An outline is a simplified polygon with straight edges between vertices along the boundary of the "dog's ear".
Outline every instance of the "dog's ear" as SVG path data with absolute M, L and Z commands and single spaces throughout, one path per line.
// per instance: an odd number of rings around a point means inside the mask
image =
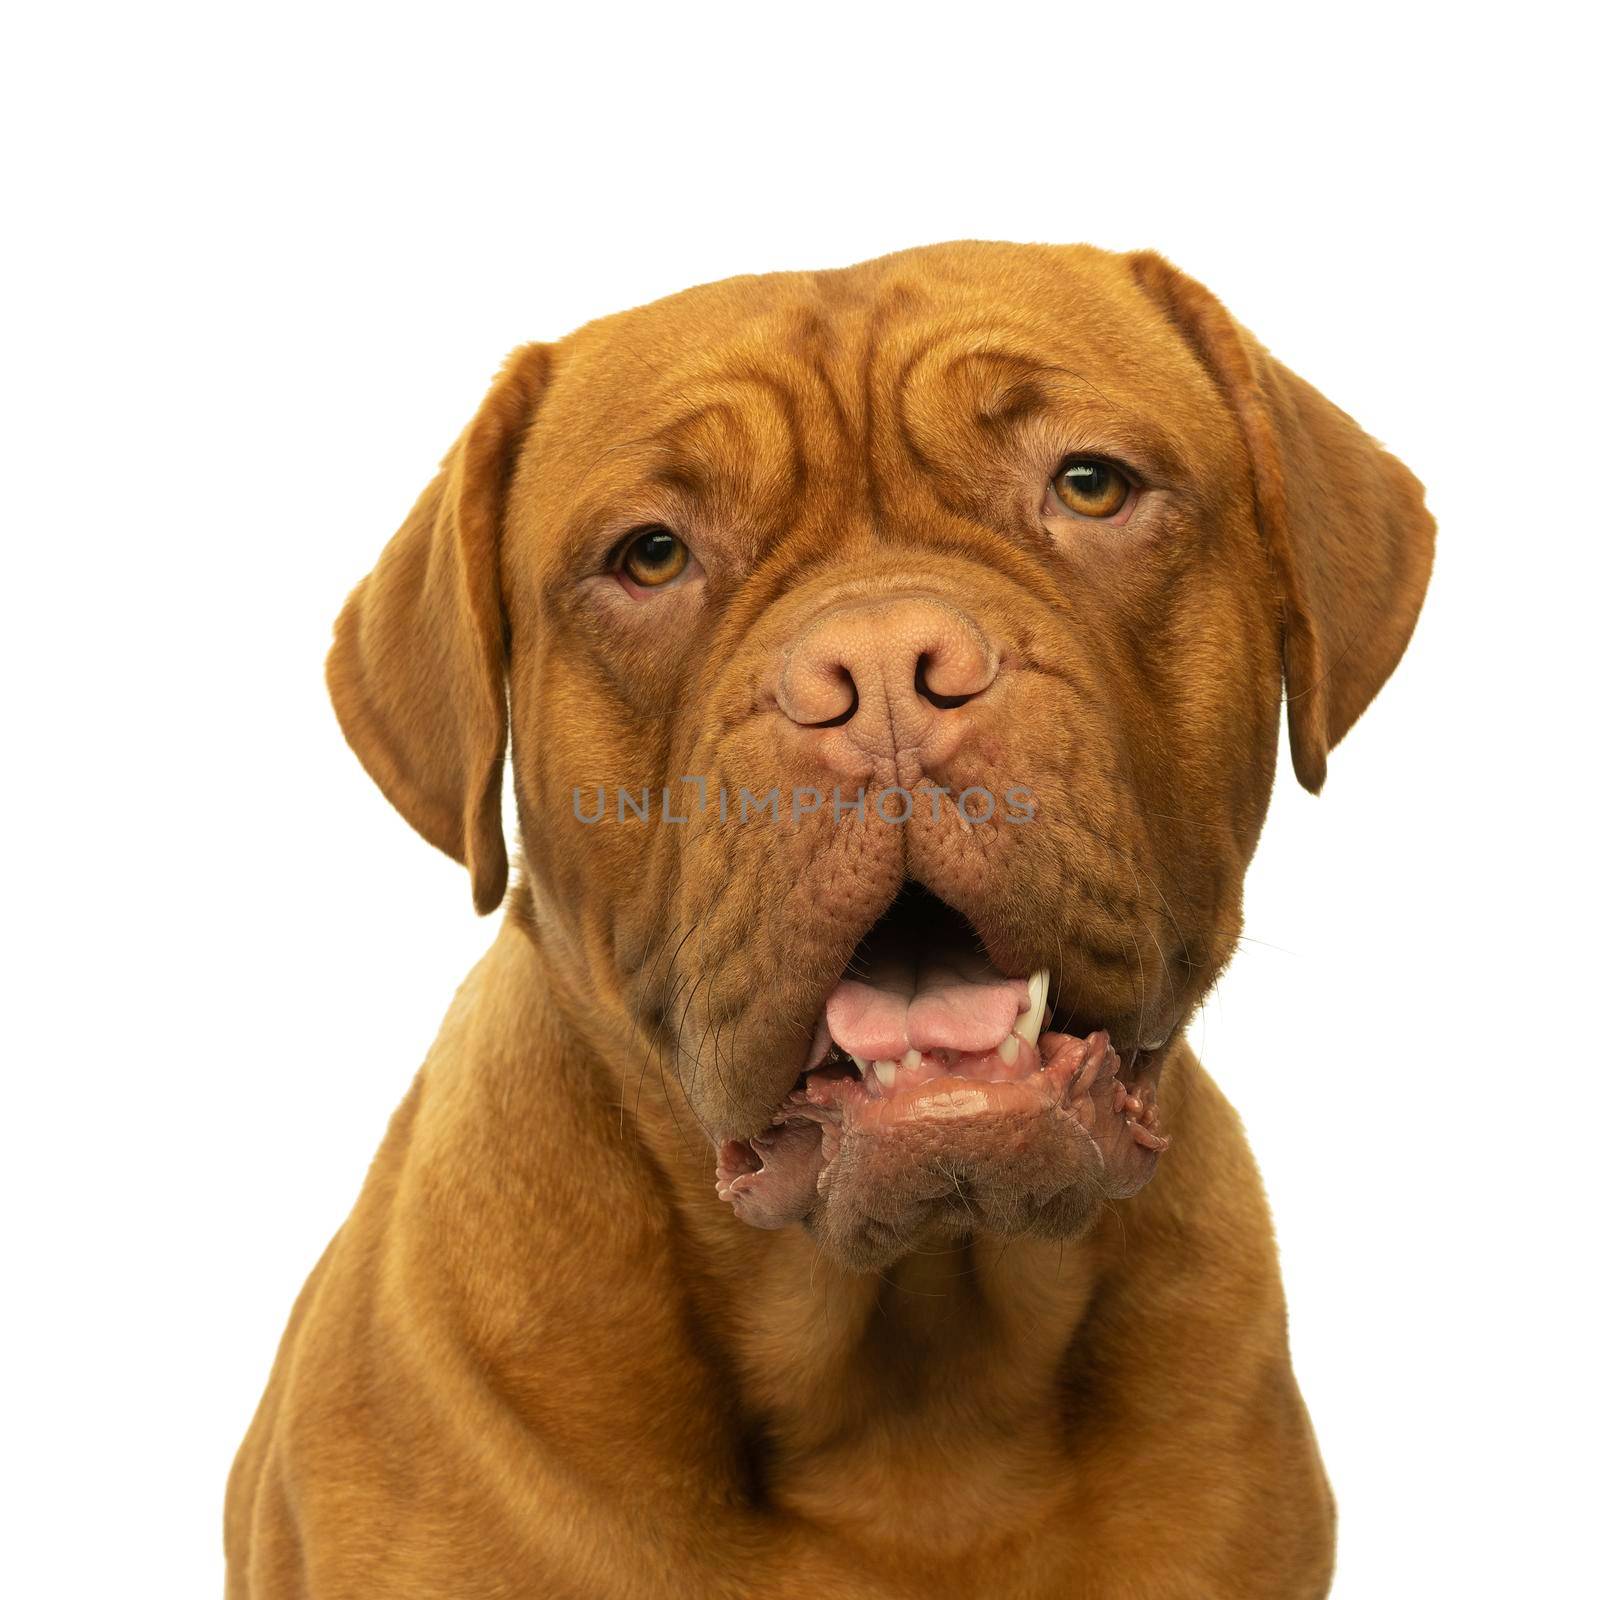
M 550 347 L 528 344 L 509 357 L 472 420 L 369 575 L 354 589 L 337 621 L 325 676 L 344 736 L 382 792 L 424 838 L 469 868 L 475 907 L 484 914 L 499 906 L 507 883 L 507 857 L 501 822 L 501 786 L 507 739 L 504 618 L 499 576 L 503 505 L 520 449 L 548 379 Z
M 1152 251 L 1128 257 L 1136 282 L 1193 347 L 1237 417 L 1252 466 L 1256 512 L 1282 602 L 1284 675 L 1293 766 L 1302 785 L 1316 793 L 1325 779 L 1327 753 L 1346 733 L 1400 661 L 1418 615 L 1432 566 L 1435 528 L 1416 478 L 1341 411 L 1267 353 L 1210 292 Z

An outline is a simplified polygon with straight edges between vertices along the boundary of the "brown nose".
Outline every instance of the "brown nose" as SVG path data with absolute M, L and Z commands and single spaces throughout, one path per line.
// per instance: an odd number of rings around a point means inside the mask
M 975 620 L 953 603 L 933 598 L 903 598 L 852 602 L 828 610 L 807 625 L 788 653 L 777 687 L 777 702 L 793 724 L 810 729 L 847 728 L 849 742 L 880 756 L 925 745 L 954 720 L 945 715 L 964 706 L 991 686 L 999 669 L 997 652 Z

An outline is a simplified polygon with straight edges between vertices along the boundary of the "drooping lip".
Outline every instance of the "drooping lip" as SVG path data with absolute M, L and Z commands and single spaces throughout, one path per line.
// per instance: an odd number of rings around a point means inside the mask
M 1114 1118 L 1129 1141 L 1155 1157 L 1166 1149 L 1155 1096 L 1166 1044 L 1149 1053 L 1130 1051 L 1126 1066 L 1103 1029 L 1084 1035 L 1045 1031 L 1035 1043 L 1015 1038 L 1017 1052 L 949 1060 L 927 1054 L 915 1063 L 858 1063 L 831 1045 L 802 1075 L 775 1112 L 767 1129 L 748 1140 L 723 1140 L 718 1148 L 716 1191 L 746 1223 L 771 1229 L 806 1219 L 825 1191 L 830 1167 L 847 1137 L 893 1136 L 914 1127 L 928 1132 L 936 1124 L 1011 1121 L 1021 1126 L 1062 1111 L 1104 1170 L 1101 1142 L 1113 1129 L 1098 1119 Z

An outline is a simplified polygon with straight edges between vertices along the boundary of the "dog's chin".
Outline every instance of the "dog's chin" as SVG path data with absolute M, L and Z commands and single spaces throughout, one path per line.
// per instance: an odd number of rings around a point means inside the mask
M 901 899 L 862 942 L 824 1006 L 804 1068 L 760 1133 L 718 1145 L 717 1192 L 743 1222 L 763 1229 L 805 1224 L 826 1253 L 852 1270 L 876 1270 L 906 1254 L 977 1230 L 1068 1239 L 1091 1227 L 1105 1201 L 1132 1195 L 1150 1179 L 1165 1145 L 1155 1099 L 1165 1047 L 1116 1049 L 1107 1030 L 1051 1031 L 1044 1024 L 1053 1012 L 1073 1016 L 1043 968 L 1025 976 L 1002 974 L 988 963 L 969 924 L 931 897 L 914 893 Z

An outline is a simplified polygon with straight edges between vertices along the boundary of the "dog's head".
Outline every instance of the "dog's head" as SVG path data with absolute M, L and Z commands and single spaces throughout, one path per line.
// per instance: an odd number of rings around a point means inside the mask
M 514 353 L 432 484 L 340 616 L 328 677 L 345 734 L 382 790 L 428 840 L 468 865 L 479 910 L 500 904 L 508 875 L 499 801 L 509 726 L 532 923 L 595 1035 L 639 1071 L 657 1053 L 718 1149 L 718 1190 L 741 1218 L 765 1227 L 803 1220 L 837 1258 L 864 1267 L 972 1225 L 1069 1235 L 1147 1179 L 1164 1144 L 1154 1104 L 1164 1051 L 1235 948 L 1244 874 L 1269 801 L 1282 696 L 1300 781 L 1318 789 L 1327 756 L 1395 666 L 1414 624 L 1431 566 L 1432 528 L 1417 481 L 1341 412 L 1267 355 L 1208 292 L 1155 255 L 964 243 L 911 252 L 838 272 L 745 278 L 695 290 Z

